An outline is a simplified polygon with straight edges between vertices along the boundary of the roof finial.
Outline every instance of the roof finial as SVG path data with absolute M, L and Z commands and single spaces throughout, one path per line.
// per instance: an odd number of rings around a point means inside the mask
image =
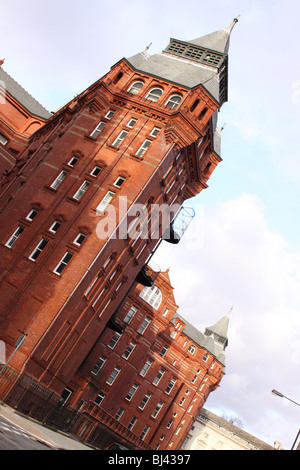
M 228 32 L 229 36 L 230 35 L 236 23 L 238 22 L 241 15 L 239 14 L 236 18 L 235 17 L 233 21 L 227 28 L 226 27 L 224 31 Z
M 2 66 L 5 60 L 5 59 L 1 60 L 0 61 L 0 68 Z
M 152 41 L 145 49 L 142 53 L 142 54 L 147 60 L 150 56 L 150 54 L 149 56 L 148 51 L 152 44 Z

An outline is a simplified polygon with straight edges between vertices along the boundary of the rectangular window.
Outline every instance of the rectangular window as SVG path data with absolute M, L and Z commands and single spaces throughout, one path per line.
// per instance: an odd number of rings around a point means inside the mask
M 53 271 L 56 274 L 61 275 L 61 274 L 67 265 L 70 261 L 73 256 L 73 253 L 67 251 L 66 253 Z
M 151 144 L 153 142 L 150 140 L 146 139 L 143 143 L 141 147 L 138 150 L 135 155 L 141 157 L 142 157 Z
M 53 182 L 50 187 L 56 190 L 66 177 L 68 173 L 67 171 L 63 170 L 56 178 Z
M 118 421 L 119 421 L 125 410 L 121 407 L 117 412 L 114 418 Z
M 80 246 L 82 244 L 86 237 L 86 235 L 82 233 L 79 233 L 74 240 L 73 243 L 77 245 L 78 246 Z
M 32 209 L 26 217 L 26 220 L 32 221 L 34 218 L 38 213 L 38 211 L 34 209 Z
M 90 135 L 90 137 L 97 138 L 97 137 L 101 131 L 102 131 L 105 126 L 106 123 L 102 121 L 96 126 L 96 127 Z
M 90 175 L 94 177 L 97 177 L 101 170 L 101 167 L 97 166 L 95 166 L 91 172 Z
M 68 166 L 73 167 L 74 167 L 78 160 L 78 157 L 73 156 L 68 163 Z
M 99 204 L 96 209 L 97 212 L 103 213 L 108 205 L 114 197 L 115 193 L 111 191 L 108 191 L 102 200 Z
M 50 232 L 55 233 L 56 233 L 60 226 L 61 226 L 61 222 L 57 221 L 55 221 L 51 226 L 49 229 Z
M 124 183 L 125 179 L 124 177 L 118 177 L 114 184 L 114 186 L 118 187 L 119 189 L 123 183 Z
M 126 359 L 128 359 L 132 353 L 135 347 L 136 347 L 136 343 L 132 342 L 130 342 L 123 354 L 122 357 Z
M 96 399 L 95 398 L 95 403 L 98 405 L 100 405 L 103 401 L 105 397 L 105 394 L 103 393 L 99 393 Z
M 166 390 L 165 391 L 166 394 L 169 394 L 175 385 L 177 381 L 177 379 L 176 378 L 172 378 Z
M 160 128 L 156 127 L 154 127 L 150 134 L 151 136 L 156 137 L 160 131 Z
M 111 374 L 107 380 L 106 382 L 108 385 L 112 385 L 119 374 L 121 370 L 119 367 L 115 367 Z
M 151 321 L 152 320 L 148 317 L 146 317 L 143 321 L 138 330 L 139 335 L 140 334 L 143 334 L 149 325 Z
M 140 405 L 139 406 L 140 409 L 144 409 L 149 400 L 151 396 L 151 393 L 146 393 L 146 394 L 143 399 Z
M 115 111 L 111 110 L 109 110 L 107 114 L 106 113 L 105 118 L 110 119 L 112 118 L 115 113 Z
M 8 143 L 8 139 L 1 133 L 0 134 L 0 143 L 4 146 Z
M 132 319 L 137 311 L 139 309 L 134 306 L 133 305 L 127 313 L 123 321 L 128 324 L 129 324 Z
M 164 404 L 162 401 L 159 401 L 159 402 L 156 407 L 151 416 L 154 418 L 156 418 L 158 415 Z
M 154 362 L 150 359 L 148 359 L 142 369 L 140 373 L 140 375 L 144 377 L 150 368 L 153 363 Z
M 82 199 L 81 198 L 87 190 L 91 184 L 91 182 L 87 180 L 80 186 L 80 187 L 75 194 L 74 193 L 73 199 L 78 200 Z
M 165 372 L 165 370 L 164 369 L 160 369 L 160 370 L 156 377 L 152 383 L 153 383 L 153 385 L 157 386 L 163 376 Z
M 100 277 L 98 274 L 96 277 L 89 286 L 84 294 L 85 297 L 87 297 L 89 293 L 97 281 Z
M 37 261 L 36 260 L 44 249 L 48 243 L 48 240 L 44 239 L 42 239 L 30 255 L 29 258 L 30 260 L 35 261 Z
M 115 140 L 112 145 L 115 147 L 119 147 L 127 135 L 129 131 L 123 130 L 118 136 Z
M 134 416 L 130 421 L 127 427 L 130 430 L 132 430 L 134 426 L 138 420 L 138 418 Z
M 147 424 L 140 435 L 140 439 L 143 440 L 144 440 L 150 429 L 150 426 L 148 425 Z
M 11 248 L 21 235 L 24 232 L 25 228 L 21 226 L 19 226 L 13 234 L 6 243 L 5 245 L 6 247 Z
M 136 392 L 138 388 L 138 384 L 135 383 L 131 388 L 128 393 L 126 397 L 125 398 L 130 401 Z
M 131 119 L 130 120 L 127 125 L 127 127 L 133 128 L 137 121 L 138 120 L 133 118 Z
M 97 375 L 101 368 L 102 368 L 106 361 L 106 358 L 103 356 L 101 356 L 93 368 L 91 372 L 92 374 Z
M 121 336 L 121 334 L 117 333 L 116 332 L 108 344 L 108 347 L 112 349 L 114 349 L 114 348 L 119 340 Z
M 169 346 L 165 345 L 164 346 L 161 351 L 160 354 L 160 356 L 165 357 L 166 354 L 169 349 Z
M 105 291 L 106 290 L 105 287 L 104 287 L 97 296 L 92 304 L 93 309 L 94 308 L 98 301 Z

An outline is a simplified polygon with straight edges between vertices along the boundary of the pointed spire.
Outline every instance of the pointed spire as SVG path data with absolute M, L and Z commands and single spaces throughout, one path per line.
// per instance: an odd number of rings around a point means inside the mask
M 230 314 L 233 309 L 233 305 L 228 313 L 223 317 L 215 324 L 213 326 L 206 328 L 205 333 L 206 336 L 210 336 L 213 335 L 215 340 L 223 345 L 223 347 L 224 351 L 228 344 L 228 336 L 227 338 L 229 321 Z
M 222 30 L 218 31 L 212 33 L 188 42 L 199 46 L 207 48 L 214 51 L 228 54 L 231 33 L 240 16 L 239 14 L 228 27 Z
M 226 32 L 230 35 L 236 23 L 238 22 L 241 15 L 240 14 L 235 18 L 234 18 L 233 22 L 226 28 L 223 30 Z

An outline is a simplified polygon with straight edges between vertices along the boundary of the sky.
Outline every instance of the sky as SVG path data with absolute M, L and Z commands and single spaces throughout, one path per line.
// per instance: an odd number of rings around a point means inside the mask
M 226 373 L 218 390 L 211 394 L 204 406 L 216 414 L 237 417 L 243 424 L 243 429 L 270 444 L 279 440 L 285 449 L 290 449 L 300 427 L 300 407 L 286 399 L 273 395 L 270 390 L 275 389 L 300 404 L 300 225 L 298 221 L 300 210 L 300 157 L 298 149 L 300 105 L 300 35 L 299 30 L 300 4 L 299 0 L 210 0 L 161 1 L 131 0 L 51 0 L 0 0 L 0 59 L 5 58 L 4 69 L 51 112 L 56 110 L 105 74 L 120 59 L 141 52 L 151 43 L 149 54 L 159 53 L 167 46 L 170 37 L 183 40 L 190 40 L 227 27 L 237 15 L 242 14 L 232 33 L 229 54 L 229 102 L 224 104 L 219 114 L 219 127 L 226 126 L 222 132 L 222 160 L 210 179 L 208 188 L 185 204 L 195 209 L 196 215 L 178 246 L 172 247 L 163 242 L 155 257 L 162 270 L 168 268 L 180 314 L 201 331 L 215 323 L 231 309 L 226 356 Z

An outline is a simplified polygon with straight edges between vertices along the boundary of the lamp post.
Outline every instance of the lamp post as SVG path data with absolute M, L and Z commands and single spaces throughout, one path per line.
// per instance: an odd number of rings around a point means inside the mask
M 280 392 L 276 391 L 278 390 L 273 389 L 272 392 L 275 395 L 281 398 L 285 398 L 295 404 L 299 406 L 300 406 L 300 404 L 289 398 L 284 395 Z M 293 450 L 295 446 L 299 436 L 300 436 L 300 428 L 298 432 L 298 433 L 291 449 L 292 450 Z

